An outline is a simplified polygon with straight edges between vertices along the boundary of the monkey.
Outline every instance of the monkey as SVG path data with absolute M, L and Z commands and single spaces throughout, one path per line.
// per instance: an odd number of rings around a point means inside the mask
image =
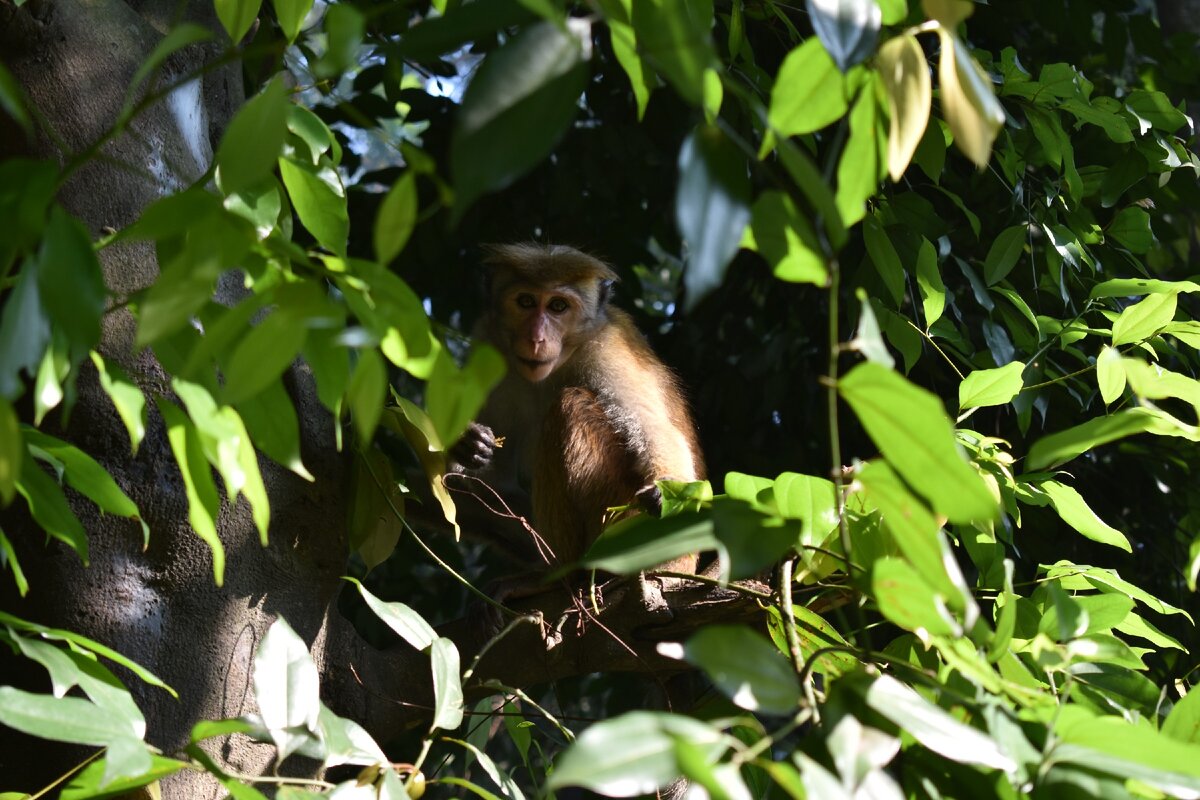
M 609 304 L 618 275 L 602 260 L 565 245 L 511 244 L 490 246 L 485 257 L 487 304 L 475 334 L 504 354 L 509 370 L 452 453 L 460 468 L 497 481 L 500 493 L 508 497 L 530 492 L 533 524 L 545 547 L 546 566 L 567 565 L 579 559 L 600 533 L 607 508 L 635 504 L 659 514 L 662 497 L 654 481 L 664 479 L 691 481 L 704 479 L 705 469 L 693 420 L 675 376 L 656 356 L 627 313 Z M 695 555 L 672 562 L 666 569 L 695 573 Z

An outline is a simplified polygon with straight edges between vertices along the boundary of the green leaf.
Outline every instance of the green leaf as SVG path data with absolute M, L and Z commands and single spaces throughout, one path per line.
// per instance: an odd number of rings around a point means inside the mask
M 935 753 L 958 763 L 977 765 L 1011 772 L 1017 767 L 1010 757 L 1000 750 L 998 743 L 976 728 L 966 725 L 907 686 L 885 674 L 874 680 L 866 691 L 864 697 L 869 706 L 900 727 L 922 745 Z
M 0 108 L 21 126 L 25 133 L 27 139 L 33 140 L 34 134 L 34 129 L 31 118 L 27 110 L 27 99 L 20 85 L 8 69 L 0 63 Z
M 1142 341 L 1151 337 L 1172 320 L 1176 310 L 1178 293 L 1170 292 L 1163 294 L 1150 294 L 1139 302 L 1124 309 L 1113 324 L 1112 333 L 1112 346 L 1116 347 Z
M 59 484 L 49 477 L 33 458 L 26 457 L 22 460 L 20 477 L 16 483 L 16 489 L 25 499 L 35 522 L 51 536 L 67 544 L 78 554 L 85 565 L 89 562 L 87 536 L 81 524 L 72 511 Z
M 338 255 L 344 255 L 349 231 L 349 221 L 344 188 L 339 175 L 328 158 L 323 158 L 317 166 L 288 157 L 278 159 L 281 176 L 295 210 L 303 225 L 323 247 Z
M 692 105 L 699 106 L 703 103 L 705 71 L 715 65 L 716 61 L 709 35 L 713 24 L 713 3 L 709 0 L 639 0 L 632 4 L 631 21 L 637 35 L 637 43 L 645 63 L 650 64 L 673 85 L 682 98 Z
M 365 31 L 365 17 L 353 4 L 330 4 L 322 22 L 325 34 L 326 50 L 317 61 L 312 64 L 313 74 L 320 78 L 334 77 L 351 70 L 357 65 L 358 52 L 361 46 Z
M 908 563 L 898 558 L 885 557 L 875 560 L 871 572 L 871 590 L 881 613 L 890 621 L 904 629 L 919 633 L 924 638 L 931 636 L 961 636 L 962 630 L 939 599 L 939 595 L 925 579 Z
M 992 286 L 1004 279 L 1012 270 L 1022 254 L 1027 235 L 1027 225 L 1014 225 L 1003 230 L 996 238 L 989 249 L 984 265 L 984 278 L 988 286 Z
M 404 249 L 415 225 L 418 211 L 418 200 L 415 175 L 411 170 L 405 172 L 392 187 L 381 204 L 375 221 L 373 242 L 377 260 L 382 264 L 388 264 Z
M 463 718 L 463 694 L 462 690 L 459 653 L 453 642 L 449 639 L 442 637 L 434 640 L 430 647 L 431 663 L 433 679 L 435 708 L 431 731 L 438 730 L 451 731 L 456 729 L 461 725 Z
M 1157 129 L 1170 133 L 1187 124 L 1188 120 L 1187 116 L 1172 105 L 1168 97 L 1163 92 L 1134 89 L 1124 99 L 1126 106 L 1132 110 L 1140 119 L 1144 120 Z
M 0 313 L 0 396 L 13 401 L 24 389 L 20 376 L 22 369 L 32 376 L 42 360 L 50 338 L 50 325 L 43 309 L 38 287 L 38 261 L 29 258 L 23 265 Z
M 313 0 L 273 0 L 276 16 L 282 30 L 288 42 L 292 44 L 298 35 L 304 20 L 313 4 Z
M 362 583 L 352 578 L 344 578 L 356 586 L 367 605 L 377 617 L 408 643 L 418 650 L 423 650 L 439 638 L 437 633 L 418 613 L 408 606 L 399 602 L 385 602 L 368 591 Z
M 1189 797 L 1200 795 L 1200 767 L 1194 758 L 1195 746 L 1175 739 L 1146 725 L 1133 725 L 1118 716 L 1095 716 L 1080 705 L 1064 707 L 1056 720 L 1054 733 L 1061 741 L 1054 749 L 1055 758 L 1063 761 L 1084 764 L 1092 769 L 1148 784 L 1174 796 Z
M 959 409 L 1001 405 L 1011 402 L 1021 390 L 1023 386 L 1022 374 L 1026 366 L 1024 362 L 1015 361 L 998 368 L 971 371 L 961 383 L 959 387 Z
M 214 4 L 219 19 L 234 44 L 240 43 L 247 33 L 259 12 L 262 0 L 214 0 Z
M 25 450 L 20 431 L 19 421 L 15 411 L 7 401 L 0 397 L 0 507 L 7 506 L 15 495 L 17 482 L 21 473 Z
M 235 193 L 259 184 L 270 175 L 281 152 L 286 134 L 289 103 L 282 80 L 277 77 L 268 84 L 260 94 L 248 101 L 231 121 L 223 136 L 215 157 L 219 171 L 221 187 L 227 193 Z
M 180 468 L 188 501 L 188 517 L 193 530 L 212 550 L 214 578 L 217 587 L 223 585 L 225 553 L 223 545 L 217 533 L 216 522 L 220 506 L 220 499 L 208 464 L 206 460 L 201 439 L 194 425 L 181 409 L 165 400 L 157 398 L 156 403 L 167 427 L 168 438 L 176 461 Z
M 820 40 L 814 37 L 805 41 L 788 54 L 781 65 L 772 90 L 767 122 L 779 136 L 784 137 L 816 131 L 842 117 L 848 109 L 845 80 Z
M 1183 614 L 1188 620 L 1193 621 L 1190 614 L 1155 597 L 1144 590 L 1120 578 L 1116 571 L 1094 567 L 1074 564 L 1066 561 L 1061 561 L 1049 567 L 1044 567 L 1047 579 L 1061 579 L 1067 589 L 1084 589 L 1095 588 L 1105 591 L 1116 591 L 1140 602 L 1160 614 Z
M 717 688 L 731 699 L 735 705 L 746 710 L 781 715 L 794 714 L 801 699 L 798 679 L 793 666 L 778 650 L 759 634 L 744 626 L 726 625 L 709 625 L 690 638 L 684 648 L 684 658 L 690 663 L 704 670 Z
M 383 408 L 388 383 L 386 370 L 382 359 L 376 350 L 364 350 L 359 352 L 359 357 L 347 391 L 347 400 L 360 444 L 364 446 L 370 443 Z
M 874 49 L 881 25 L 881 10 L 875 0 L 807 0 L 806 5 L 815 33 L 842 72 L 866 58 Z
M 103 800 L 107 798 L 128 797 L 135 789 L 146 786 L 178 772 L 188 765 L 184 762 L 151 753 L 151 764 L 149 769 L 135 776 L 119 778 L 108 783 L 104 780 L 108 765 L 105 759 L 88 764 L 82 771 L 72 777 L 59 796 L 59 800 Z
M 107 292 L 100 266 L 86 230 L 80 222 L 56 205 L 52 210 L 39 257 L 38 281 L 41 301 L 53 324 L 65 332 L 73 351 L 80 354 L 89 350 L 99 341 L 101 317 L 105 307 Z
M 72 445 L 27 426 L 24 430 L 24 440 L 33 449 L 32 454 L 38 456 L 43 453 L 49 456 L 62 467 L 64 478 L 70 486 L 93 501 L 103 511 L 136 520 L 141 524 L 145 541 L 149 539 L 149 528 L 142 519 L 136 505 L 117 484 L 106 470 L 90 456 Z
M 728 498 L 715 498 L 712 507 L 720 579 L 724 581 L 744 579 L 759 574 L 795 548 L 799 542 L 801 527 L 797 520 L 787 519 L 763 512 L 758 506 Z
M 751 224 L 746 233 L 745 245 L 763 255 L 777 277 L 787 281 L 825 285 L 828 281 L 828 271 L 813 226 L 800 214 L 790 197 L 779 191 L 769 190 L 763 192 L 755 202 L 751 211 Z
M 301 105 L 292 103 L 288 107 L 287 129 L 305 144 L 309 152 L 309 158 L 307 162 L 315 166 L 320 163 L 320 156 L 328 151 L 335 152 L 336 141 L 327 124 L 311 110 Z M 336 164 L 336 158 L 332 159 Z
M 613 719 L 604 720 L 586 729 L 558 761 L 546 784 L 548 790 L 555 791 L 568 786 L 578 786 L 612 797 L 632 797 L 651 793 L 669 784 L 680 775 L 675 756 L 675 741 L 681 739 L 703 748 L 709 761 L 714 761 L 725 748 L 724 738 L 714 727 L 689 717 L 658 712 L 634 711 Z
M 98 352 L 92 351 L 91 358 L 97 369 L 101 386 L 112 402 L 129 434 L 132 454 L 136 455 L 137 449 L 145 435 L 146 415 L 145 397 L 138 386 L 131 381 L 120 368 L 104 359 Z
M 1190 281 L 1169 281 L 1137 278 L 1135 279 L 1113 279 L 1099 283 L 1093 286 L 1089 293 L 1089 298 L 1122 297 L 1151 294 L 1189 293 L 1200 291 L 1200 284 Z
M 924 136 L 929 122 L 932 98 L 931 80 L 924 52 L 914 36 L 906 34 L 890 39 L 881 47 L 877 56 L 877 66 L 888 101 L 890 124 L 888 140 L 888 172 L 894 182 L 899 181 L 906 170 Z
M 1189 691 L 1181 700 L 1176 703 L 1162 724 L 1162 733 L 1178 741 L 1193 744 L 1200 744 L 1200 691 Z
M 1132 552 L 1132 548 L 1124 535 L 1103 522 L 1086 503 L 1078 492 L 1073 488 L 1052 480 L 1040 482 L 1039 487 L 1048 495 L 1053 506 L 1061 518 L 1085 537 L 1104 544 L 1115 546 L 1128 552 Z
M 260 393 L 237 404 L 236 409 L 243 421 L 254 445 L 275 461 L 308 481 L 315 480 L 301 461 L 299 421 L 290 396 L 279 380 Z
M 0 722 L 27 734 L 54 741 L 104 746 L 130 740 L 142 749 L 146 767 L 150 766 L 149 754 L 136 735 L 131 730 L 129 721 L 85 699 L 76 697 L 56 697 L 25 692 L 9 686 L 0 686 Z
M 28 581 L 21 567 L 11 542 L 0 527 L 0 567 L 6 566 L 12 571 L 14 580 L 19 594 L 22 598 L 27 595 L 29 587 Z
M 894 369 L 895 361 L 885 344 L 879 323 L 865 290 L 860 287 L 855 293 L 860 305 L 860 316 L 857 331 L 848 346 L 862 354 L 867 360 L 881 365 L 889 369 Z
M 280 615 L 266 633 L 254 657 L 253 685 L 262 720 L 279 752 L 278 759 L 282 760 L 310 738 L 306 733 L 315 730 L 320 710 L 319 687 L 319 674 L 305 644 Z
M 681 514 L 670 517 L 660 518 L 643 515 L 623 519 L 607 527 L 585 554 L 580 566 L 589 569 L 598 569 L 622 575 L 629 575 L 661 565 L 688 554 L 718 548 L 711 517 L 707 514 Z
M 838 383 L 839 391 L 890 464 L 906 481 L 931 502 L 933 508 L 955 522 L 990 519 L 996 515 L 996 504 L 982 479 L 966 460 L 955 442 L 953 428 L 940 400 L 932 394 L 879 365 L 866 363 L 857 366 Z
M 1106 404 L 1110 405 L 1123 395 L 1126 384 L 1126 374 L 1121 355 L 1117 349 L 1104 345 L 1096 360 L 1097 381 L 1102 398 Z
M 611 46 L 619 64 L 629 79 L 634 94 L 639 122 L 643 119 L 651 91 L 659 84 L 656 76 L 639 55 L 635 31 L 631 24 L 609 16 L 606 20 L 610 33 Z M 624 11 L 626 19 L 631 18 L 631 4 Z
M 1170 427 L 1160 416 L 1149 409 L 1137 408 L 1119 411 L 1106 417 L 1100 417 L 1044 437 L 1033 444 L 1028 453 L 1026 463 L 1028 470 L 1038 470 L 1062 464 L 1095 447 L 1136 433 L 1151 432 L 1162 434 L 1171 432 Z
M 455 220 L 481 195 L 506 187 L 544 158 L 577 114 L 577 101 L 585 86 L 587 72 L 579 39 L 551 22 L 541 22 L 526 28 L 487 56 L 467 87 L 452 136 L 450 150 L 451 172 L 455 190 Z
M 215 35 L 209 29 L 195 23 L 182 23 L 171 29 L 155 46 L 151 52 L 141 64 L 129 84 L 126 105 L 131 106 L 138 87 L 174 53 L 192 44 L 210 40 Z
M 457 442 L 471 422 L 483 407 L 490 393 L 504 375 L 506 368 L 504 357 L 491 346 L 473 347 L 464 368 L 458 369 L 449 353 L 443 351 L 435 363 L 426 392 L 426 409 L 442 442 Z
M 1145 210 L 1137 206 L 1130 206 L 1118 212 L 1106 228 L 1106 233 L 1131 252 L 1139 254 L 1145 254 L 1153 247 L 1155 239 L 1150 224 L 1150 216 Z
M 945 308 L 946 290 L 939 271 L 936 251 L 930 241 L 922 236 L 918 254 L 916 268 L 916 276 L 918 287 L 922 297 L 923 314 L 927 331 L 940 318 Z
M 676 192 L 676 221 L 688 249 L 687 267 L 684 273 L 687 305 L 692 309 L 706 295 L 721 284 L 729 262 L 738 249 L 742 234 L 751 216 L 749 206 L 750 184 L 744 161 L 736 146 L 714 125 L 705 124 L 695 128 L 684 142 L 679 155 L 679 180 Z
M 281 376 L 293 362 L 303 346 L 307 332 L 304 318 L 297 311 L 284 307 L 273 312 L 255 327 L 237 344 L 224 370 L 224 396 L 227 403 L 236 404 L 259 393 Z
M 861 220 L 866 213 L 866 201 L 876 193 L 882 171 L 881 160 L 881 148 L 883 144 L 883 133 L 879 117 L 879 104 L 876 96 L 874 76 L 868 72 L 869 78 L 860 89 L 849 116 L 850 134 L 838 162 L 836 199 L 837 209 L 843 223 L 852 224 Z
M 863 220 L 863 235 L 866 248 L 871 261 L 897 307 L 902 301 L 905 289 L 905 276 L 903 267 L 896 249 L 882 225 L 873 215 Z

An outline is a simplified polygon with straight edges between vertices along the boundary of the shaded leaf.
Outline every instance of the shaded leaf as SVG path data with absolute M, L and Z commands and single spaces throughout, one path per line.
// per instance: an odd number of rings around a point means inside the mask
M 799 684 L 794 667 L 779 651 L 760 635 L 743 626 L 725 625 L 710 625 L 693 635 L 683 648 L 686 661 L 704 670 L 715 685 L 739 707 L 747 710 L 782 715 L 794 713 L 801 698 Z
M 840 70 L 844 72 L 867 57 L 873 50 L 879 33 L 882 17 L 880 8 L 875 0 L 807 0 L 806 5 L 814 29 L 825 48 L 831 55 Z
M 282 150 L 286 134 L 289 101 L 281 78 L 276 77 L 258 95 L 247 102 L 238 112 L 225 131 L 215 157 L 220 174 L 221 186 L 228 194 L 255 186 L 270 175 Z M 224 5 L 252 5 L 235 2 Z M 252 3 L 257 14 L 257 0 Z M 223 3 L 218 0 L 218 10 Z

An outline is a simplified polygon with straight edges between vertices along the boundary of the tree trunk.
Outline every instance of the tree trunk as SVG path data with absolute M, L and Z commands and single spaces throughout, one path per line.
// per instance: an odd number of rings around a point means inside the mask
M 272 506 L 271 544 L 261 548 L 246 502 L 223 507 L 218 532 L 229 556 L 224 587 L 214 586 L 210 549 L 190 530 L 183 483 L 153 404 L 147 436 L 135 458 L 129 458 L 129 438 L 89 366 L 79 381 L 78 403 L 61 434 L 101 461 L 140 508 L 151 531 L 149 550 L 142 552 L 140 528 L 126 519 L 101 516 L 87 503 L 75 507 L 89 534 L 91 567 L 58 542 L 44 545 L 45 535 L 11 506 L 0 519 L 31 579 L 29 596 L 17 599 L 5 574 L 2 607 L 20 617 L 81 632 L 141 662 L 179 692 L 179 701 L 127 674 L 122 676 L 149 722 L 148 740 L 169 754 L 183 746 L 196 720 L 226 718 L 253 711 L 250 677 L 252 654 L 269 624 L 280 614 L 312 645 L 320 666 L 325 618 L 346 562 L 341 456 L 335 452 L 331 419 L 316 401 L 310 377 L 297 369 L 289 381 L 300 418 L 304 461 L 317 480 L 310 484 L 264 458 L 260 462 Z M 46 139 L 30 144 L 12 125 L 0 131 L 0 155 L 27 154 L 66 161 L 104 136 L 118 115 L 136 69 L 167 30 L 177 7 L 224 38 L 208 0 L 187 3 L 123 2 L 116 0 L 32 0 L 18 9 L 8 0 L 0 0 L 0 56 L 69 150 L 62 154 Z M 238 64 L 206 71 L 136 118 L 128 131 L 103 146 L 104 160 L 94 160 L 66 182 L 58 199 L 99 237 L 103 227 L 120 228 L 134 221 L 146 205 L 197 180 L 207 169 L 220 132 L 244 99 Z M 81 751 L 27 739 L 0 725 L 0 770 L 6 789 L 36 790 L 80 759 Z M 122 310 L 106 315 L 101 352 L 123 365 L 151 397 L 169 383 L 150 351 L 134 352 L 132 318 Z M 108 247 L 100 253 L 108 286 L 118 299 L 152 282 L 158 271 L 152 246 L 139 242 Z M 218 740 L 212 754 L 241 773 L 259 774 L 267 767 L 273 749 L 241 740 Z M 190 47 L 166 61 L 159 86 L 197 72 L 222 49 L 212 44 Z M 215 783 L 199 772 L 184 771 L 164 787 L 164 797 L 220 796 Z M 17 665 L 38 691 L 49 689 L 44 671 L 25 662 Z M 217 290 L 222 303 L 236 300 L 237 280 Z

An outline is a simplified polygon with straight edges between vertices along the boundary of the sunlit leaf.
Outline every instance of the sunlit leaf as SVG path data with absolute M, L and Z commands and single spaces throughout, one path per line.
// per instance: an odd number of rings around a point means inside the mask
M 1124 309 L 1113 324 L 1112 333 L 1112 346 L 1116 347 L 1142 341 L 1152 336 L 1172 320 L 1176 311 L 1178 292 L 1150 294 L 1137 303 Z
M 671 783 L 680 775 L 675 755 L 675 739 L 683 739 L 703 748 L 711 761 L 726 747 L 721 733 L 712 726 L 686 716 L 642 711 L 636 711 L 592 725 L 582 733 L 571 748 L 561 756 L 545 787 L 553 791 L 569 786 L 579 786 L 612 797 L 632 797 L 653 792 Z
M 959 636 L 962 631 L 933 587 L 908 563 L 898 558 L 886 557 L 875 560 L 871 572 L 871 589 L 880 611 L 889 621 L 926 639 L 931 636 Z
M 506 366 L 504 357 L 491 346 L 482 345 L 473 348 L 466 362 L 460 370 L 448 353 L 443 351 L 435 365 L 427 387 L 426 408 L 442 442 L 456 443 L 484 405 L 491 391 L 505 374 Z
M 7 401 L 0 397 L 0 507 L 7 506 L 12 500 L 16 491 L 16 484 L 21 472 L 25 449 L 20 432 L 19 421 L 15 411 Z
M 1079 493 L 1073 488 L 1052 480 L 1047 480 L 1038 485 L 1048 495 L 1054 508 L 1065 521 L 1085 537 L 1104 544 L 1115 546 L 1128 552 L 1132 552 L 1132 548 L 1124 535 L 1101 520 L 1087 504 Z
M 369 444 L 382 410 L 387 388 L 387 376 L 383 361 L 376 350 L 364 350 L 359 352 L 359 357 L 347 390 L 348 405 L 352 414 L 352 418 L 361 446 Z
M 646 63 L 652 65 L 676 90 L 685 101 L 698 106 L 703 103 L 705 72 L 716 63 L 710 37 L 713 19 L 713 4 L 708 0 L 638 0 L 632 4 L 631 21 L 637 35 L 638 48 Z
M 451 640 L 443 637 L 435 639 L 430 648 L 432 667 L 435 709 L 431 730 L 453 731 L 461 725 L 463 718 L 463 698 L 459 652 Z
M 769 123 L 780 136 L 790 136 L 818 130 L 843 116 L 848 109 L 844 77 L 817 37 L 807 40 L 788 54 L 780 67 L 772 92 L 769 113 Z
M 956 35 L 946 28 L 938 28 L 942 51 L 939 60 L 939 84 L 941 107 L 954 135 L 954 144 L 981 169 L 989 160 L 993 141 L 1004 123 L 1005 114 L 994 94 L 990 81 Z M 960 5 L 971 6 L 958 0 L 952 0 Z M 939 4 L 949 0 L 939 0 Z
M 712 519 L 708 514 L 680 514 L 671 517 L 659 518 L 648 516 L 638 516 L 625 519 L 607 527 L 584 555 L 581 566 L 621 574 L 633 574 L 668 562 L 690 553 L 717 548 Z
M 1126 374 L 1119 351 L 1106 345 L 1102 349 L 1096 360 L 1097 383 L 1103 399 L 1105 403 L 1110 405 L 1123 395 L 1126 384 Z
M 317 166 L 291 158 L 280 158 L 278 162 L 282 179 L 286 187 L 293 206 L 301 222 L 320 244 L 335 254 L 344 254 L 349 230 L 349 222 L 344 188 L 336 169 L 326 160 Z
M 940 319 L 945 309 L 946 297 L 946 289 L 939 270 L 936 250 L 930 241 L 922 237 L 917 256 L 916 271 L 916 278 L 922 298 L 922 308 L 926 330 Z
M 772 268 L 776 276 L 783 280 L 824 285 L 828 280 L 828 270 L 812 225 L 799 212 L 790 197 L 781 192 L 769 190 L 762 193 L 755 202 L 751 212 L 751 222 L 744 244 L 760 253 Z
M 347 577 L 350 582 L 354 583 L 367 605 L 377 617 L 408 643 L 418 650 L 423 650 L 439 637 L 432 627 L 416 612 L 408 606 L 399 602 L 385 602 L 367 590 L 360 581 Z
M 315 730 L 320 710 L 319 689 L 319 674 L 305 644 L 282 617 L 278 617 L 265 634 L 254 657 L 253 686 L 262 721 L 279 751 L 279 760 L 283 759 L 307 740 L 308 736 L 301 733 Z
M 272 0 L 276 13 L 276 17 L 289 43 L 295 40 L 299 32 L 305 17 L 313 5 L 312 0 Z
M 995 369 L 974 370 L 969 373 L 959 386 L 959 409 L 989 406 L 1002 405 L 1012 401 L 1021 390 L 1023 385 L 1022 375 L 1026 366 L 1024 362 L 1015 361 Z
M 876 364 L 866 363 L 857 366 L 837 383 L 840 393 L 853 409 L 866 430 L 888 461 L 905 480 L 930 501 L 933 508 L 953 521 L 983 520 L 995 517 L 996 504 L 982 479 L 968 463 L 955 443 L 952 426 L 939 399 L 928 391 L 912 384 L 897 374 Z
M 763 637 L 745 626 L 711 625 L 694 634 L 685 645 L 684 656 L 688 662 L 703 669 L 719 690 L 741 708 L 773 714 L 789 714 L 795 711 L 800 700 L 800 691 L 795 669 L 785 657 Z
M 1149 409 L 1137 408 L 1119 411 L 1108 416 L 1095 418 L 1067 429 L 1042 437 L 1031 446 L 1026 458 L 1027 469 L 1036 470 L 1061 464 L 1095 447 L 1136 433 L 1149 432 L 1164 434 L 1173 434 L 1172 425 L 1160 415 Z
M 223 585 L 225 555 L 223 545 L 217 534 L 216 522 L 220 506 L 220 500 L 199 434 L 190 419 L 176 406 L 164 399 L 158 399 L 156 403 L 166 425 L 169 442 L 176 461 L 181 471 L 188 500 L 188 518 L 192 528 L 202 540 L 209 545 L 212 553 L 214 578 L 217 586 Z
M 932 99 L 931 79 L 924 53 L 916 39 L 909 34 L 890 39 L 880 48 L 877 58 L 877 68 L 882 78 L 889 105 L 890 127 L 888 141 L 888 172 L 893 181 L 898 181 L 907 168 L 928 125 Z
M 859 92 L 849 116 L 850 134 L 838 162 L 836 204 L 843 223 L 852 224 L 862 219 L 867 210 L 866 201 L 873 196 L 878 188 L 882 170 L 881 164 L 883 139 L 874 78 L 865 81 Z

